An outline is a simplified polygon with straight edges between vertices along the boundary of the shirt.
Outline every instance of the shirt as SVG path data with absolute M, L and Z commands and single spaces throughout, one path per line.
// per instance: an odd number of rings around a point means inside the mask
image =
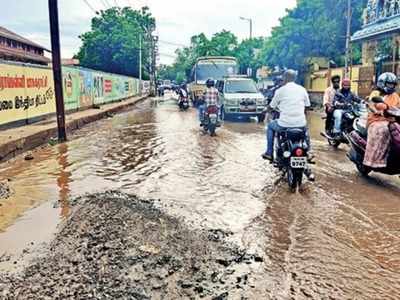
M 323 98 L 323 104 L 324 106 L 328 104 L 332 104 L 336 93 L 337 91 L 333 86 L 329 86 L 325 91 Z
M 339 104 L 352 104 L 353 102 L 360 103 L 361 101 L 361 99 L 355 95 L 349 90 L 340 89 L 337 93 L 336 93 L 332 104 L 335 106 L 335 105 Z
M 218 105 L 219 103 L 219 96 L 218 91 L 216 88 L 212 87 L 211 88 L 207 88 L 204 94 L 203 98 L 207 106 L 212 105 Z
M 395 107 L 400 108 L 400 98 L 398 94 L 396 93 L 392 93 L 394 94 L 384 96 L 383 99 L 385 104 L 390 108 Z M 388 121 L 390 122 L 395 121 L 395 118 L 391 117 L 382 116 L 382 115 L 372 112 L 370 112 L 368 118 L 368 125 L 369 125 L 375 122 L 384 121 Z M 373 107 L 377 110 L 374 103 L 368 104 Z M 371 93 L 370 99 L 372 99 L 373 95 Z
M 290 82 L 285 85 L 276 91 L 275 95 L 270 105 L 274 109 L 278 109 L 280 112 L 280 116 L 278 120 L 278 124 L 282 127 L 290 128 L 299 127 L 305 127 L 307 124 L 305 113 L 305 108 L 310 106 L 310 100 L 307 92 L 305 88 L 293 82 Z

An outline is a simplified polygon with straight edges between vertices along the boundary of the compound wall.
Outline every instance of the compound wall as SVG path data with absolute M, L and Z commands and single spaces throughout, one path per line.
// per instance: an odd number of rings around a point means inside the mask
M 50 114 L 55 113 L 55 107 L 54 84 L 52 71 L 50 68 L 16 63 L 4 62 L 0 62 L 0 126 L 9 124 L 28 123 L 33 120 Z M 66 111 L 74 111 L 125 99 L 137 95 L 139 83 L 138 79 L 134 78 L 77 67 L 69 67 L 63 66 L 63 86 L 65 107 Z

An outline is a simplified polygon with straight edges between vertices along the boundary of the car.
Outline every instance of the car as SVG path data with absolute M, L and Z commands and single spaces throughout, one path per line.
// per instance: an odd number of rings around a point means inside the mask
M 243 76 L 236 75 L 227 77 L 222 80 L 217 80 L 216 87 L 218 90 L 221 103 L 222 103 L 221 118 L 226 119 L 234 118 L 239 119 L 248 119 L 252 117 L 262 118 L 262 115 L 265 108 L 265 98 L 262 93 L 259 92 L 253 79 Z

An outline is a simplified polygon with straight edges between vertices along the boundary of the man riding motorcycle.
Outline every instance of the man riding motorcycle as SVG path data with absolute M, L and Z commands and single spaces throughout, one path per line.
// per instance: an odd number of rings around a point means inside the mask
M 335 96 L 338 91 L 339 91 L 340 87 L 340 83 L 341 77 L 338 75 L 334 75 L 331 79 L 332 85 L 326 89 L 324 95 L 323 100 L 323 104 L 325 108 L 326 113 L 325 132 L 327 133 L 331 131 L 332 130 L 333 112 L 333 107 L 332 107 Z
M 332 105 L 333 110 L 334 124 L 333 133 L 334 137 L 340 135 L 342 130 L 342 119 L 344 113 L 352 108 L 353 103 L 360 103 L 361 99 L 354 95 L 351 91 L 351 79 L 345 78 L 342 82 L 342 87 L 335 95 Z
M 198 108 L 199 114 L 200 126 L 203 126 L 204 115 L 206 108 L 210 105 L 214 105 L 219 106 L 219 95 L 218 91 L 215 87 L 215 83 L 213 79 L 208 79 L 206 82 L 206 90 L 203 95 L 202 99 L 199 101 L 199 105 Z
M 178 104 L 180 109 L 183 109 L 183 101 L 188 101 L 188 94 L 187 87 L 186 83 L 183 83 L 179 88 L 178 93 L 179 97 Z
M 260 123 L 265 121 L 265 119 L 268 115 L 267 123 L 274 119 L 278 118 L 278 113 L 275 111 L 271 110 L 270 106 L 269 106 L 277 90 L 283 86 L 283 80 L 282 76 L 276 76 L 273 81 L 274 82 L 274 86 L 267 90 L 265 97 L 266 97 L 266 106 L 264 110 L 263 111 L 262 116 L 259 120 Z
M 293 70 L 287 70 L 284 74 L 284 85 L 276 91 L 275 95 L 270 104 L 271 109 L 278 109 L 280 113 L 279 119 L 271 121 L 267 127 L 267 151 L 261 156 L 265 159 L 273 161 L 274 137 L 275 133 L 291 128 L 303 128 L 307 131 L 307 123 L 305 111 L 307 107 L 311 106 L 310 100 L 307 92 L 305 88 L 295 83 L 295 80 L 297 76 L 297 72 Z M 308 145 L 310 146 L 309 136 L 307 133 Z

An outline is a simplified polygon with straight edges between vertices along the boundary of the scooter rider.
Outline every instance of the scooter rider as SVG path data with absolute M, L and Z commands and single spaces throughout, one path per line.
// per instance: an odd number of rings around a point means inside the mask
M 334 119 L 334 123 L 333 134 L 337 135 L 341 133 L 342 118 L 344 113 L 346 112 L 353 103 L 353 102 L 360 103 L 361 99 L 354 95 L 351 91 L 351 80 L 345 77 L 342 81 L 342 88 L 337 92 L 335 96 L 332 104 L 334 109 L 333 115 Z
M 199 105 L 198 109 L 199 113 L 200 126 L 203 126 L 204 115 L 206 108 L 210 105 L 215 105 L 219 106 L 219 97 L 218 90 L 215 88 L 215 84 L 214 80 L 210 78 L 206 82 L 206 90 L 203 95 L 202 99 L 199 101 Z

